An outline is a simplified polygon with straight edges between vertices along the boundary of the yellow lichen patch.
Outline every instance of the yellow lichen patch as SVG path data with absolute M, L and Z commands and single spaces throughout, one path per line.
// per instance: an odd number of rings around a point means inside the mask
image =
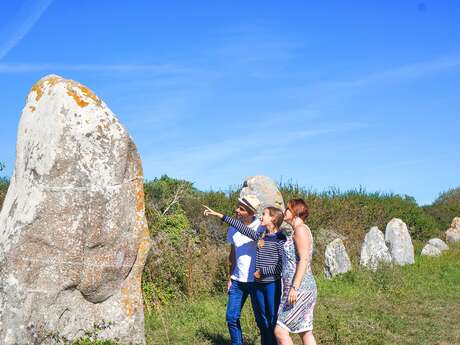
M 136 178 L 133 184 L 136 201 L 136 216 L 135 229 L 139 237 L 138 239 L 139 243 L 136 260 L 128 277 L 125 281 L 121 290 L 121 304 L 125 313 L 129 318 L 142 309 L 143 305 L 142 300 L 141 282 L 143 269 L 152 243 L 145 215 L 144 187 L 143 182 L 142 168 L 140 159 L 137 156 L 132 163 L 130 168 L 132 173 L 136 173 Z
M 69 85 L 67 87 L 67 94 L 73 98 L 77 104 L 77 105 L 81 107 L 85 107 L 89 105 L 89 102 L 84 101 L 73 88 Z
M 43 82 L 40 81 L 38 82 L 32 86 L 31 91 L 31 92 L 35 92 L 36 94 L 35 100 L 38 102 L 42 96 L 43 94 Z
M 74 98 L 77 104 L 81 107 L 85 107 L 90 104 L 89 100 L 92 100 L 96 106 L 101 106 L 102 102 L 90 89 L 82 85 L 75 81 L 69 80 L 67 86 L 67 94 Z
M 144 229 L 142 233 L 142 239 L 139 246 L 138 253 L 138 257 L 142 258 L 146 257 L 146 256 L 150 249 L 151 245 L 150 233 L 148 227 L 144 225 Z
M 140 288 L 143 268 L 148 253 L 150 249 L 151 243 L 149 232 L 147 226 L 143 226 L 137 257 L 132 270 L 128 278 L 124 283 L 124 285 L 121 289 L 121 304 L 127 316 L 129 317 L 135 314 L 138 310 L 142 308 L 142 301 L 141 297 L 142 293 Z M 138 226 L 142 226 L 138 221 Z
M 137 311 L 137 305 L 135 304 L 138 304 L 136 300 L 133 296 L 134 296 L 134 292 L 129 283 L 127 283 L 127 286 L 121 288 L 121 303 L 127 316 L 130 317 Z
M 32 86 L 31 91 L 36 93 L 35 101 L 37 101 L 38 102 L 43 95 L 44 91 L 45 83 L 47 83 L 49 87 L 50 86 L 54 86 L 55 85 L 63 79 L 59 78 L 61 77 L 51 76 L 40 80 Z
M 84 96 L 93 100 L 97 106 L 101 106 L 102 102 L 90 89 L 85 86 L 78 84 L 78 88 L 80 89 Z
M 29 108 L 31 112 L 35 112 L 36 108 L 37 107 L 31 106 L 29 106 Z
M 145 212 L 145 205 L 144 196 L 143 181 L 139 179 L 136 182 L 136 212 Z

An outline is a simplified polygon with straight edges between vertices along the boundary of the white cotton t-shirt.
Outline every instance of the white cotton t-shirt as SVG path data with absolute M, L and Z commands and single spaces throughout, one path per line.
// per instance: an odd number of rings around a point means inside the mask
M 235 266 L 231 276 L 231 279 L 241 282 L 254 282 L 254 277 L 256 256 L 257 242 L 250 238 L 242 234 L 232 227 L 229 227 L 227 234 L 227 242 L 235 246 Z M 256 218 L 251 224 L 247 226 L 256 231 L 260 224 L 260 220 Z

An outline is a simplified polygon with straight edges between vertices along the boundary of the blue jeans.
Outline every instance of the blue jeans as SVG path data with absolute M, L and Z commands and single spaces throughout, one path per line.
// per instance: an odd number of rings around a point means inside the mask
M 231 345 L 243 345 L 243 339 L 240 322 L 241 311 L 248 296 L 249 295 L 251 299 L 251 303 L 253 308 L 254 313 L 256 316 L 255 306 L 256 304 L 254 292 L 254 283 L 250 282 L 248 283 L 232 280 L 232 284 L 228 293 L 228 299 L 226 315 L 226 319 L 231 339 Z
M 261 345 L 278 345 L 274 334 L 274 330 L 277 320 L 278 308 L 280 303 L 281 291 L 281 280 L 279 279 L 275 281 L 267 283 L 257 282 L 254 283 L 254 292 L 256 301 L 254 310 L 256 319 L 261 335 Z

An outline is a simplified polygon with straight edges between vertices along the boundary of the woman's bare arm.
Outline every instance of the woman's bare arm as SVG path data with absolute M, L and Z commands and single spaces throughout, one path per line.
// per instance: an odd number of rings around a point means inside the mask
M 297 228 L 293 237 L 295 246 L 299 257 L 299 261 L 296 266 L 296 270 L 292 284 L 295 290 L 299 288 L 308 266 L 309 255 L 308 255 L 312 244 L 311 239 L 304 227 L 302 225 Z M 294 294 L 289 293 L 289 299 L 290 303 L 295 303 L 296 297 L 296 292 L 294 299 Z

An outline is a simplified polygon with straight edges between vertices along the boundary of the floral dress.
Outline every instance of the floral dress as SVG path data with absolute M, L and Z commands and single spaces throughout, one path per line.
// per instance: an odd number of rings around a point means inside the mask
M 298 333 L 313 330 L 313 311 L 316 303 L 317 295 L 317 289 L 315 280 L 311 270 L 311 263 L 313 248 L 313 239 L 310 230 L 306 227 L 311 239 L 311 246 L 308 251 L 308 264 L 305 273 L 298 290 L 297 299 L 294 304 L 289 304 L 288 299 L 289 292 L 291 288 L 299 258 L 292 235 L 288 237 L 284 245 L 282 260 L 283 260 L 282 281 L 282 291 L 281 302 L 279 307 L 277 324 L 291 333 Z

